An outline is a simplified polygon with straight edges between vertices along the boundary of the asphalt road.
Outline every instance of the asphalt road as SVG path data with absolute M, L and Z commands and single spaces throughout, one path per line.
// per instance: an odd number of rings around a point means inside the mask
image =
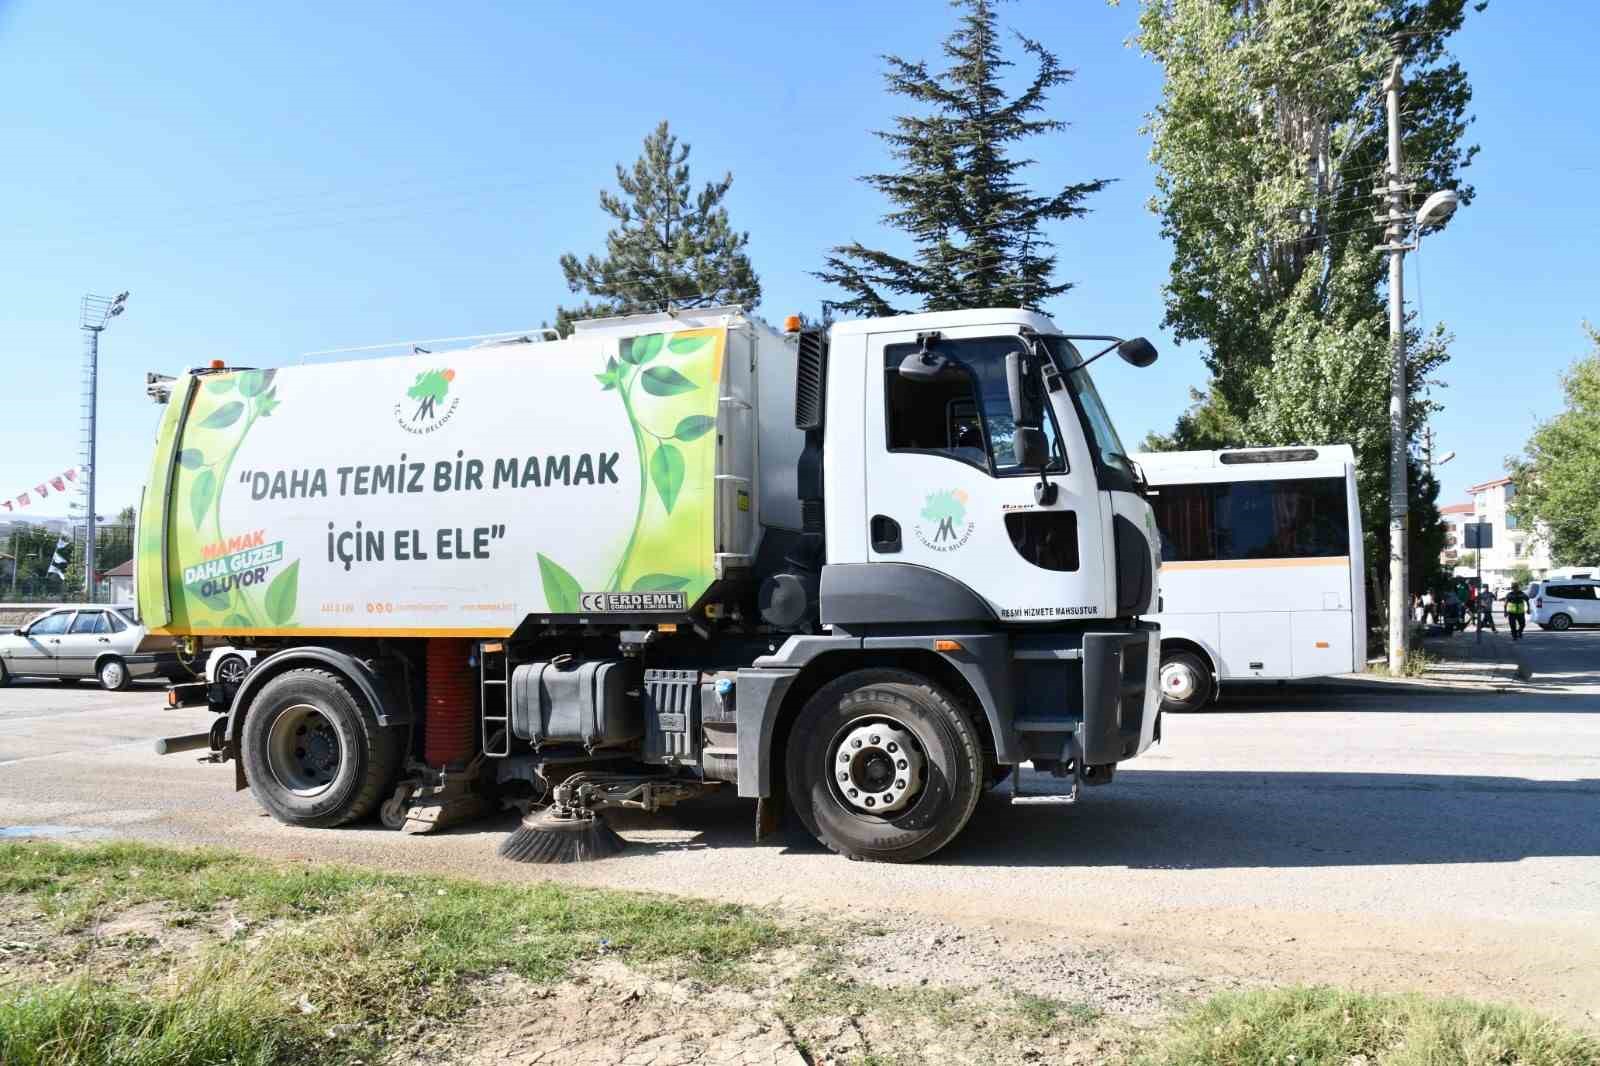
M 432 837 L 406 837 L 372 826 L 333 831 L 293 830 L 262 816 L 248 793 L 234 793 L 232 768 L 199 764 L 193 754 L 156 757 L 150 738 L 201 730 L 211 718 L 204 710 L 165 711 L 156 687 L 122 693 L 22 682 L 0 691 L 0 828 L 0 834 L 110 835 L 226 845 L 306 861 L 335 860 L 515 880 L 547 877 L 867 915 L 894 911 L 939 916 L 997 935 L 1002 954 L 1044 941 L 1091 943 L 1133 963 L 1242 980 L 1338 981 L 1368 987 L 1403 987 L 1529 1003 L 1575 1021 L 1600 1027 L 1600 631 L 1534 632 L 1518 647 L 1535 673 L 1534 682 L 1507 693 L 1344 681 L 1235 690 L 1210 714 L 1166 718 L 1164 742 L 1072 807 L 1011 807 L 1001 793 L 988 796 L 964 836 L 929 862 L 906 867 L 850 863 L 796 838 L 752 845 L 753 807 L 728 796 L 686 805 L 668 815 L 615 820 L 634 846 L 602 863 L 555 868 L 520 866 L 497 859 L 493 849 L 514 821 L 501 817 Z

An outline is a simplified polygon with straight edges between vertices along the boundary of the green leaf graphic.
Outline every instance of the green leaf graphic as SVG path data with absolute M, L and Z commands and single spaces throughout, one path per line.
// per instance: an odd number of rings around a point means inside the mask
M 659 591 L 676 591 L 684 588 L 690 583 L 688 578 L 662 573 L 651 573 L 636 579 L 630 590 L 634 592 Z
M 264 394 L 258 402 L 258 411 L 260 416 L 264 417 L 269 416 L 276 407 L 280 405 L 280 401 L 275 398 L 275 386 Z
M 242 376 L 238 388 L 241 395 L 248 397 L 253 397 L 262 393 L 271 385 L 276 373 L 275 369 L 250 371 Z
M 249 619 L 237 613 L 231 613 L 224 619 L 223 626 L 229 628 L 252 628 L 252 624 Z
M 184 469 L 195 470 L 205 465 L 204 455 L 200 450 L 192 448 L 185 448 L 180 451 L 178 458 L 180 464 Z
M 647 392 L 657 396 L 669 396 L 695 390 L 697 386 L 690 380 L 671 368 L 665 367 L 652 367 L 642 372 L 643 386 Z
M 200 422 L 200 428 L 207 429 L 221 429 L 229 427 L 239 419 L 244 409 L 244 404 L 239 401 L 230 401 L 217 409 Z
M 274 623 L 281 625 L 291 622 L 296 611 L 299 561 L 297 560 L 290 564 L 271 581 L 267 589 L 265 599 L 265 609 L 268 616 Z
M 671 514 L 682 485 L 685 471 L 685 464 L 680 450 L 672 444 L 661 443 L 650 460 L 650 476 L 666 511 Z
M 652 360 L 661 350 L 663 343 L 663 337 L 660 333 L 641 337 L 626 338 L 621 342 L 620 349 L 621 358 L 626 362 L 635 365 L 642 365 Z
M 683 418 L 677 425 L 674 436 L 678 441 L 689 442 L 699 438 L 716 426 L 715 418 L 704 415 L 694 415 Z
M 668 344 L 669 350 L 675 354 L 685 354 L 695 351 L 709 343 L 711 339 L 710 335 L 689 336 L 677 335 Z
M 205 388 L 208 392 L 219 394 L 227 392 L 233 389 L 236 383 L 235 376 L 229 376 L 213 377 L 206 383 Z
M 545 597 L 550 611 L 554 613 L 576 613 L 579 609 L 579 604 L 582 594 L 580 585 L 566 570 L 541 553 L 536 553 Z
M 601 383 L 605 392 L 616 388 L 618 380 L 618 362 L 614 356 L 607 360 L 606 370 L 602 373 L 595 375 L 597 381 Z
M 218 591 L 208 595 L 202 592 L 199 594 L 202 601 L 213 610 L 222 611 L 228 608 L 230 601 L 230 591 Z
M 195 527 L 199 528 L 207 515 L 216 490 L 216 478 L 213 470 L 205 469 L 194 477 L 190 487 L 189 502 L 191 513 Z

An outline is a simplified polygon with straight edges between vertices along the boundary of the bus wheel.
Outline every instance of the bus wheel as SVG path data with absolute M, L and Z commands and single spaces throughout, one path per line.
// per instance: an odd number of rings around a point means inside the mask
M 1191 713 L 1204 710 L 1212 698 L 1215 686 L 1210 668 L 1197 654 L 1186 650 L 1173 649 L 1163 652 L 1160 673 L 1163 711 L 1177 713 Z
M 375 716 L 341 676 L 321 669 L 292 669 L 268 681 L 251 702 L 244 719 L 241 750 L 247 780 L 256 799 L 276 820 L 302 827 L 332 827 L 370 815 L 382 798 L 382 789 L 392 778 L 402 756 L 400 731 L 380 727 Z
M 790 799 L 805 828 L 831 850 L 857 860 L 909 862 L 925 858 L 949 843 L 970 820 L 984 781 L 984 754 L 973 722 L 953 698 L 918 675 L 902 670 L 870 669 L 847 674 L 818 691 L 805 705 L 790 732 L 786 770 Z

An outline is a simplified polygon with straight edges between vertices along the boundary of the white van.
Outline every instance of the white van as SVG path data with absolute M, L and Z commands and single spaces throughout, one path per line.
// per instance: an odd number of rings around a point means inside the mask
M 1589 578 L 1554 578 L 1532 587 L 1532 620 L 1542 628 L 1563 631 L 1574 625 L 1600 624 L 1600 580 Z

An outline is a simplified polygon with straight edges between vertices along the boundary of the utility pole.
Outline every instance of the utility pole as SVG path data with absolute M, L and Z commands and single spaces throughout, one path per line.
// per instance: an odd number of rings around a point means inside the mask
M 1403 198 L 1407 187 L 1401 184 L 1401 139 L 1399 106 L 1402 60 L 1396 55 L 1385 87 L 1387 96 L 1388 145 L 1386 250 L 1389 256 L 1389 314 L 1392 355 L 1390 409 L 1390 543 L 1389 638 L 1388 660 L 1391 676 L 1403 676 L 1406 664 L 1409 627 L 1407 545 L 1408 520 L 1406 404 L 1407 394 L 1403 294 L 1403 264 L 1406 217 Z
M 86 497 L 85 541 L 84 546 L 85 602 L 96 602 L 95 575 L 96 522 L 96 497 L 97 372 L 99 336 L 111 319 L 123 313 L 128 294 L 126 290 L 113 299 L 86 294 L 80 302 L 80 328 L 85 332 L 81 439 L 85 477 L 83 490 Z

